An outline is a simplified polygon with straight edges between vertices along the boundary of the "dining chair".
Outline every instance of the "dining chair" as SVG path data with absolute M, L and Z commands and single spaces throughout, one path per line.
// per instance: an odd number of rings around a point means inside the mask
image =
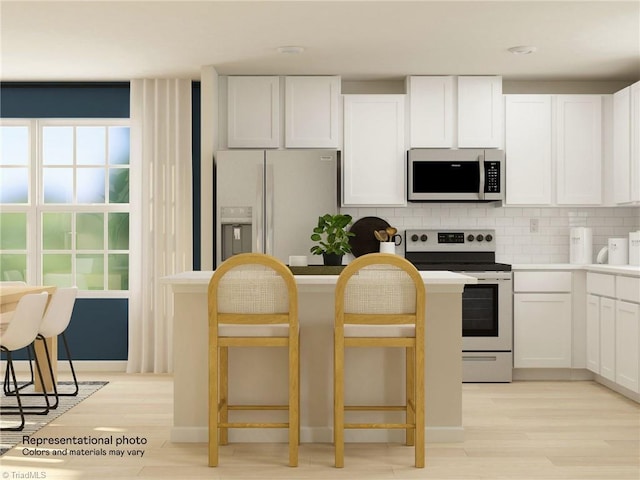
M 19 300 L 11 321 L 5 330 L 0 333 L 0 349 L 6 353 L 6 367 L 12 379 L 15 391 L 16 405 L 8 405 L 4 402 L 0 408 L 3 415 L 20 414 L 21 422 L 18 426 L 10 427 L 2 427 L 1 430 L 21 431 L 25 424 L 25 417 L 24 412 L 27 408 L 22 402 L 12 358 L 12 352 L 26 347 L 33 349 L 37 371 L 40 381 L 43 382 L 42 374 L 38 359 L 35 355 L 34 342 L 41 324 L 48 299 L 48 293 L 43 293 L 25 295 Z M 41 410 L 31 413 L 42 414 L 48 413 L 50 406 L 48 395 L 42 394 L 46 404 Z
M 46 339 L 51 338 L 61 337 L 64 345 L 74 384 L 74 388 L 69 392 L 60 392 L 55 381 L 53 383 L 53 393 L 47 394 L 55 397 L 54 403 L 50 408 L 54 409 L 58 407 L 58 396 L 77 396 L 79 389 L 77 378 L 73 364 L 71 354 L 66 337 L 65 332 L 70 322 L 78 291 L 77 287 L 57 288 L 52 296 L 39 329 L 36 340 L 43 343 L 49 373 L 52 379 L 54 378 L 53 367 L 51 361 L 50 353 Z M 10 395 L 15 395 L 15 391 L 9 389 L 8 378 L 5 374 L 5 394 Z M 34 383 L 33 368 L 30 368 L 31 372 L 31 380 L 18 388 L 22 389 Z M 39 393 L 23 393 L 23 396 L 31 396 L 40 395 Z
M 344 466 L 344 429 L 405 429 L 406 445 L 413 445 L 415 449 L 415 467 L 424 468 L 425 456 L 424 438 L 425 418 L 424 408 L 425 287 L 419 272 L 410 262 L 395 254 L 373 253 L 358 257 L 345 268 L 338 277 L 335 295 L 334 352 L 334 432 L 335 466 L 340 468 Z M 405 401 L 403 405 L 345 405 L 345 363 L 345 347 L 399 347 L 405 349 Z M 374 422 L 368 423 L 345 423 L 345 413 L 351 411 L 404 411 L 405 423 Z M 381 373 L 372 371 L 371 376 Z
M 293 274 L 281 261 L 268 255 L 256 253 L 236 254 L 222 263 L 212 276 L 208 288 L 209 340 L 209 466 L 218 466 L 219 445 L 228 444 L 228 428 L 288 428 L 289 454 L 289 466 L 298 466 L 299 420 L 299 337 L 297 289 Z M 288 403 L 284 405 L 229 405 L 229 362 L 228 351 L 229 347 L 282 347 L 288 349 Z M 288 422 L 229 422 L 229 410 L 288 410 Z

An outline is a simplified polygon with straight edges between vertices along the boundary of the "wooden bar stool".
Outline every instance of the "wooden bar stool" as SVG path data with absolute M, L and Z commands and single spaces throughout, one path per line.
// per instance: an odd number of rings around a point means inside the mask
M 335 467 L 344 467 L 344 429 L 406 429 L 406 445 L 415 445 L 415 466 L 423 469 L 425 457 L 424 434 L 425 425 L 424 400 L 425 289 L 423 280 L 415 267 L 402 257 L 393 254 L 373 253 L 356 258 L 341 272 L 336 287 L 334 337 L 334 423 Z M 346 347 L 400 347 L 406 350 L 406 400 L 404 405 L 395 406 L 385 405 L 376 406 L 356 405 L 345 406 L 344 356 Z M 405 423 L 345 423 L 345 411 L 377 411 L 405 411 Z
M 289 466 L 298 466 L 299 425 L 299 337 L 297 289 L 293 275 L 289 269 L 276 258 L 264 254 L 248 253 L 235 255 L 223 262 L 213 275 L 208 288 L 209 340 L 209 466 L 218 466 L 218 445 L 228 444 L 228 428 L 289 428 Z M 254 347 L 284 347 L 288 349 L 288 405 L 230 405 L 228 401 L 228 347 Z M 229 422 L 228 410 L 288 410 L 288 423 L 242 422 Z

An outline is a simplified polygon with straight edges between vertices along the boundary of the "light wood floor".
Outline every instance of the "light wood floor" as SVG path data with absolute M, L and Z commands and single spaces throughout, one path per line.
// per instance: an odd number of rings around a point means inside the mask
M 414 469 L 412 449 L 401 445 L 377 444 L 346 444 L 345 469 L 333 469 L 333 450 L 331 444 L 303 444 L 300 449 L 300 467 L 288 468 L 286 445 L 244 444 L 221 447 L 220 468 L 207 468 L 206 444 L 173 444 L 168 441 L 172 417 L 172 378 L 164 375 L 84 374 L 83 380 L 110 380 L 108 385 L 37 433 L 36 437 L 107 436 L 147 439 L 147 445 L 125 447 L 144 450 L 144 456 L 65 456 L 25 456 L 19 446 L 1 458 L 0 474 L 3 478 L 29 478 L 18 476 L 34 472 L 46 473 L 46 479 L 147 478 L 274 479 L 537 479 L 616 480 L 640 478 L 640 406 L 597 384 L 590 382 L 518 382 L 510 384 L 467 384 L 463 386 L 465 442 L 449 444 L 427 444 L 426 469 Z

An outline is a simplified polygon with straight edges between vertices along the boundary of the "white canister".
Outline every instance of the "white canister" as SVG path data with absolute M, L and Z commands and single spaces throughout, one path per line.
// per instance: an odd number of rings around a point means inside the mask
M 608 264 L 613 265 L 628 265 L 628 252 L 629 254 L 628 239 L 626 238 L 609 238 L 608 243 Z
M 629 265 L 640 266 L 640 230 L 638 231 L 629 233 Z
M 395 242 L 380 242 L 380 253 L 385 253 L 396 254 L 396 249 L 395 251 L 396 246 Z
M 570 229 L 570 263 L 573 264 L 584 265 L 593 263 L 592 228 L 582 227 L 575 227 Z

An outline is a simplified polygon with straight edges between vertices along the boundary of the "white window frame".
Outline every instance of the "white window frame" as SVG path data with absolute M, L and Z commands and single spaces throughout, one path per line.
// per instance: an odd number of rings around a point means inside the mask
M 27 276 L 38 284 L 42 284 L 42 258 L 44 250 L 42 246 L 42 213 L 50 213 L 101 213 L 108 219 L 108 213 L 129 213 L 129 232 L 138 231 L 131 222 L 134 217 L 131 213 L 134 196 L 130 190 L 128 204 L 99 203 L 79 205 L 75 203 L 59 204 L 45 204 L 43 200 L 43 175 L 44 169 L 42 151 L 42 132 L 44 127 L 55 126 L 99 126 L 103 127 L 124 126 L 131 128 L 130 119 L 109 119 L 95 118 L 87 119 L 68 118 L 64 119 L 0 119 L 0 126 L 29 126 L 30 144 L 28 172 L 29 178 L 29 189 L 28 202 L 24 204 L 2 204 L 2 212 L 27 213 Z M 79 290 L 78 298 L 129 298 L 131 283 L 128 290 Z M 100 253 L 105 255 L 105 280 L 107 277 L 108 254 L 113 253 L 127 253 L 129 257 L 129 269 L 131 269 L 135 255 L 131 248 L 135 242 L 129 242 L 129 251 L 109 250 L 107 220 L 105 220 L 104 247 Z M 73 256 L 98 252 L 77 250 L 74 239 L 70 250 L 58 252 Z M 130 154 L 129 171 L 130 178 L 135 178 L 134 169 L 138 168 Z M 76 273 L 76 262 L 72 262 L 72 274 L 75 279 Z M 76 175 L 76 164 L 70 166 Z M 105 181 L 108 187 L 109 178 L 107 174 Z M 110 166 L 106 165 L 107 173 Z M 76 224 L 74 220 L 74 231 Z

